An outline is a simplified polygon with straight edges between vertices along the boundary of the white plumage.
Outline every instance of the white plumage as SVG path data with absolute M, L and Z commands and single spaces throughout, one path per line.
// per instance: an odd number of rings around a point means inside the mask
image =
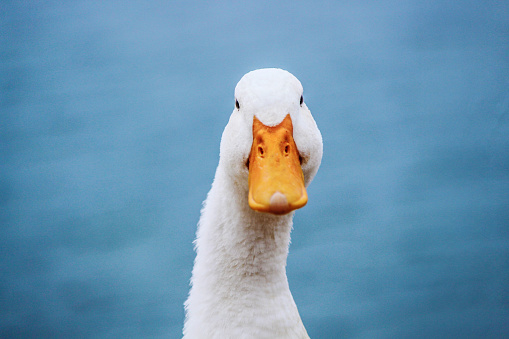
M 308 338 L 289 288 L 285 270 L 294 212 L 282 215 L 258 212 L 251 209 L 248 203 L 248 169 L 246 165 L 253 141 L 253 116 L 268 126 L 276 126 L 289 114 L 293 124 L 293 137 L 302 160 L 301 164 L 305 186 L 309 184 L 317 171 L 322 157 L 322 137 L 306 104 L 300 102 L 303 89 L 299 81 L 287 71 L 276 69 L 261 69 L 246 74 L 236 86 L 235 96 L 240 108 L 235 108 L 222 135 L 220 150 L 220 158 L 213 183 L 202 210 L 195 242 L 196 257 L 191 282 L 192 287 L 186 305 L 186 319 L 183 332 L 186 339 L 217 338 Z

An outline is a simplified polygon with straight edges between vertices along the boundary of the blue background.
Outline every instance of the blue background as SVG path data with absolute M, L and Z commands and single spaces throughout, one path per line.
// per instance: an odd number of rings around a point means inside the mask
M 280 2 L 104 1 L 1 1 L 0 8 L 0 338 L 179 338 L 194 255 L 192 244 L 201 205 L 210 187 L 218 160 L 220 136 L 234 106 L 233 89 L 243 74 L 259 67 L 279 67 L 289 70 L 303 82 L 306 100 L 325 139 L 322 166 L 309 189 L 309 205 L 296 213 L 287 271 L 291 289 L 311 338 L 497 338 L 509 336 L 509 3 L 505 1 L 411 1 L 284 1 Z

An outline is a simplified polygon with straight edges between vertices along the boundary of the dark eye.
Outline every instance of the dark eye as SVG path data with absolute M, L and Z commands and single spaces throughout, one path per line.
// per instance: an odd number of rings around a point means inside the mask
M 240 109 L 240 106 L 238 100 L 236 100 L 235 105 L 238 110 Z
M 302 107 L 303 101 L 303 97 L 301 94 L 300 100 L 300 104 Z

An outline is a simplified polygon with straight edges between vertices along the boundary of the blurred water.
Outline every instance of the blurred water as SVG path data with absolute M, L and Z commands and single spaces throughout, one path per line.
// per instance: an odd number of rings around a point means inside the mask
M 305 98 L 324 136 L 324 157 L 321 169 L 309 190 L 309 205 L 296 213 L 288 266 L 289 283 L 306 327 L 312 338 L 396 338 L 509 337 L 509 5 L 501 1 L 423 2 L 418 1 L 354 2 L 277 2 L 236 3 L 81 1 L 66 2 L 4 1 L 0 5 L 0 274 L 0 338 L 47 338 L 66 337 L 135 338 L 180 337 L 194 253 L 192 243 L 201 205 L 211 184 L 218 158 L 220 136 L 233 108 L 233 88 L 243 74 L 259 67 L 281 67 L 295 74 L 305 86 Z

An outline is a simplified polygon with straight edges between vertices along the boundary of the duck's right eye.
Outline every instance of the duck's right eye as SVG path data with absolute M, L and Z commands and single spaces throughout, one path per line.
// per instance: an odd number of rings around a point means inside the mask
M 240 109 L 240 106 L 238 100 L 236 100 L 235 105 L 238 110 Z

